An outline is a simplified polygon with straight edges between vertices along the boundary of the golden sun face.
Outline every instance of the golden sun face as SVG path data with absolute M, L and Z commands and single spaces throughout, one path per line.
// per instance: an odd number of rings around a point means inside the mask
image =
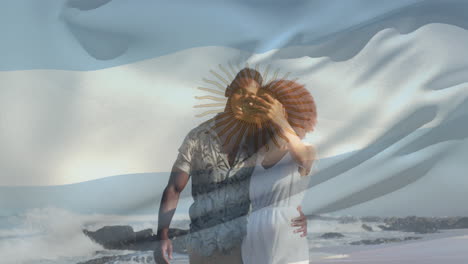
M 252 97 L 258 95 L 260 90 L 261 90 L 261 86 L 257 80 L 248 78 L 241 78 L 233 85 L 232 91 L 229 98 L 227 107 L 229 107 L 235 118 L 242 121 L 249 123 L 258 123 L 263 121 L 259 116 L 259 111 L 255 107 L 256 102 Z
M 313 130 L 316 118 L 315 104 L 312 97 L 305 87 L 294 80 L 286 80 L 287 74 L 278 80 L 278 69 L 274 74 L 273 78 L 265 82 L 262 86 L 263 80 L 267 80 L 270 65 L 266 68 L 262 75 L 258 73 L 258 64 L 254 70 L 245 71 L 248 67 L 236 71 L 233 66 L 229 64 L 232 74 L 219 64 L 219 68 L 225 73 L 226 78 L 214 71 L 210 71 L 219 81 L 223 82 L 225 86 L 214 80 L 202 79 L 207 83 L 215 86 L 219 89 L 203 87 L 197 87 L 201 90 L 212 93 L 214 95 L 198 96 L 194 98 L 201 100 L 212 100 L 220 103 L 203 104 L 194 106 L 195 108 L 216 107 L 224 107 L 224 109 L 208 110 L 196 116 L 201 117 L 211 114 L 219 113 L 214 117 L 215 124 L 212 128 L 222 140 L 224 147 L 237 147 L 244 141 L 256 151 L 263 145 L 268 150 L 268 142 L 273 142 L 278 148 L 289 139 L 271 122 L 260 116 L 254 106 L 255 102 L 252 98 L 253 95 L 260 95 L 267 93 L 282 103 L 285 109 L 285 115 L 288 121 L 295 131 L 289 132 L 296 133 L 301 137 L 307 132 Z M 219 95 L 228 96 L 223 98 Z

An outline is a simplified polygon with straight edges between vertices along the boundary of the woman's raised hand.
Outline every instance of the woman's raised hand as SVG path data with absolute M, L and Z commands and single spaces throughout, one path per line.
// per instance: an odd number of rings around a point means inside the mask
M 281 126 L 287 123 L 286 114 L 285 110 L 282 104 L 278 100 L 274 98 L 270 95 L 266 93 L 255 97 L 257 110 L 261 113 L 262 117 L 266 120 L 272 121 L 275 124 Z

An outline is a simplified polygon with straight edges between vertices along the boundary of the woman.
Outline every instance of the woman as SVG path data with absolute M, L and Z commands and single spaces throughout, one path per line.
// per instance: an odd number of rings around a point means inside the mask
M 314 148 L 310 145 L 304 144 L 301 140 L 307 132 L 312 132 L 316 122 L 316 109 L 314 101 L 309 92 L 301 85 L 293 81 L 279 80 L 271 83 L 260 89 L 256 96 L 252 96 L 250 106 L 254 110 L 256 118 L 261 121 L 262 129 L 267 131 L 262 133 L 262 146 L 258 151 L 257 163 L 251 178 L 250 187 L 250 198 L 252 206 L 252 212 L 248 217 L 247 235 L 242 244 L 242 257 L 244 264 L 262 264 L 309 263 L 309 249 L 305 235 L 298 236 L 290 220 L 298 215 L 297 208 L 301 203 L 303 194 L 308 185 L 308 176 L 316 156 Z

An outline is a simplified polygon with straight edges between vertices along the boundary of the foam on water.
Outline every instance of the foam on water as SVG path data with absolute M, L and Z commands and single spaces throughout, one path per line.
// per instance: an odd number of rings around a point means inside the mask
M 106 250 L 83 234 L 82 230 L 87 229 L 93 231 L 107 225 L 130 225 L 136 231 L 148 228 L 156 229 L 156 215 L 134 215 L 130 216 L 93 214 L 89 215 L 82 215 L 56 208 L 33 209 L 21 215 L 13 216 L 5 220 L 15 227 L 7 229 L 0 229 L 0 253 L 6 263 L 75 263 L 94 258 L 119 255 L 118 263 L 133 263 L 147 258 L 150 254 L 146 252 L 118 251 Z M 357 221 L 346 223 L 340 223 L 339 219 L 310 219 L 309 224 L 309 231 L 308 238 L 311 246 L 311 250 L 342 245 L 363 238 L 366 232 L 361 226 L 363 222 Z M 188 219 L 186 215 L 176 215 L 173 222 L 173 227 L 188 228 Z M 321 239 L 320 235 L 327 232 L 338 232 L 345 235 L 344 239 Z M 178 255 L 177 259 L 185 262 L 186 256 Z
M 92 214 L 86 215 L 74 213 L 61 208 L 42 208 L 30 210 L 22 214 L 0 219 L 0 249 L 1 263 L 18 263 L 25 264 L 48 263 L 73 264 L 95 258 L 110 256 L 134 254 L 125 258 L 118 263 L 132 263 L 138 261 L 149 253 L 117 250 L 106 250 L 83 234 L 82 230 L 87 229 L 93 231 L 107 225 L 130 225 L 136 231 L 148 228 L 156 229 L 156 215 L 133 215 L 129 216 L 115 215 Z M 175 225 L 182 228 L 187 228 L 188 217 L 183 215 L 175 215 L 174 220 Z
M 1 219 L 0 238 L 0 254 L 2 258 L 2 263 L 34 264 L 38 263 L 57 264 L 74 264 L 88 260 L 113 256 L 106 263 L 119 263 L 123 264 L 138 263 L 152 263 L 152 251 L 142 252 L 123 250 L 106 250 L 83 234 L 82 229 L 95 230 L 108 225 L 130 225 L 136 231 L 148 228 L 156 229 L 156 215 L 129 215 L 131 216 L 94 214 L 83 215 L 56 208 L 33 209 L 23 214 L 4 218 Z M 361 248 L 357 246 L 350 246 L 349 243 L 365 239 L 388 238 L 404 238 L 409 233 L 383 231 L 377 226 L 384 223 L 380 221 L 369 222 L 357 219 L 327 217 L 312 218 L 308 219 L 308 236 L 311 259 L 336 258 L 343 258 L 351 248 Z M 188 217 L 184 215 L 176 215 L 172 227 L 188 228 Z M 175 254 L 173 263 L 188 263 L 188 255 Z M 320 236 L 328 232 L 335 232 L 344 235 L 344 237 L 327 239 Z M 363 223 L 370 226 L 375 232 L 368 232 L 362 227 Z M 341 248 L 347 248 L 345 252 L 341 252 Z
M 90 255 L 99 250 L 104 250 L 101 246 L 93 242 L 82 233 L 83 222 L 81 217 L 64 210 L 51 208 L 31 210 L 20 216 L 13 217 L 19 221 L 14 229 L 0 229 L 0 254 L 2 257 L 2 263 L 34 263 L 60 260 L 64 264 L 63 260 Z

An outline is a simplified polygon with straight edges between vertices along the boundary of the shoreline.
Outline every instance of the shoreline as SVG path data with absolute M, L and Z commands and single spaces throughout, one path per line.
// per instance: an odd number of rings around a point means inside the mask
M 426 234 L 419 240 L 413 240 L 395 243 L 390 243 L 375 245 L 344 245 L 331 247 L 317 248 L 310 248 L 310 263 L 318 264 L 335 263 L 337 264 L 342 263 L 352 264 L 365 263 L 380 263 L 384 264 L 411 263 L 437 264 L 450 259 L 450 264 L 455 263 L 463 263 L 468 257 L 466 250 L 456 250 L 461 249 L 468 248 L 468 229 L 452 229 L 450 230 L 441 230 L 436 233 Z M 131 252 L 127 251 L 127 254 L 110 256 L 103 256 L 85 261 L 76 264 L 103 264 L 109 261 L 138 261 L 142 263 L 152 263 L 152 251 L 135 251 Z M 188 264 L 188 255 L 185 254 L 175 253 L 174 258 L 170 263 L 179 264 Z M 428 256 L 431 260 L 437 252 L 437 260 L 434 262 L 428 262 Z M 433 253 L 427 254 L 429 248 Z
M 430 264 L 435 263 L 465 264 L 468 257 L 468 229 L 453 229 L 451 230 L 442 230 L 438 233 L 424 235 L 422 239 L 418 240 L 378 245 L 354 246 L 339 246 L 327 249 L 323 249 L 324 252 L 318 252 L 318 254 L 311 254 L 311 262 L 319 264 L 326 263 L 345 263 L 349 264 L 366 263 L 371 263 L 394 264 L 399 263 Z

